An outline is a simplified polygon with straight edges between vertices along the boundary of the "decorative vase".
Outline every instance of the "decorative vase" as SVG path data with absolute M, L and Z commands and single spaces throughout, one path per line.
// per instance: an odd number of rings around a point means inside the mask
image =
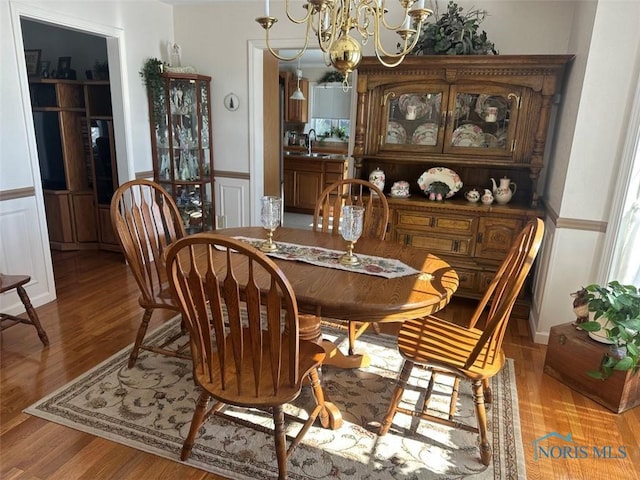
M 379 168 L 377 168 L 371 172 L 369 176 L 369 182 L 373 184 L 378 187 L 382 191 L 384 191 L 385 182 L 386 178 L 385 173 Z
M 507 177 L 502 177 L 499 182 L 499 185 L 496 185 L 495 179 L 491 178 L 493 189 L 493 193 L 495 200 L 498 204 L 506 204 L 511 200 L 517 189 L 517 185 L 513 182 Z

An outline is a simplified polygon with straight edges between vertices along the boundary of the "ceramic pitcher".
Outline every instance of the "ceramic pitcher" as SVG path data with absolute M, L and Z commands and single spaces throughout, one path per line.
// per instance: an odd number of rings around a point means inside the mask
M 484 192 L 480 199 L 482 204 L 486 205 L 490 205 L 494 200 L 494 197 L 492 193 L 489 189 L 484 189 Z
M 492 177 L 491 180 L 493 188 L 493 193 L 495 200 L 498 204 L 505 204 L 509 202 L 516 191 L 517 185 L 513 182 L 507 177 L 502 177 L 498 186 L 495 181 Z
M 384 191 L 386 177 L 384 172 L 379 168 L 377 168 L 371 172 L 369 176 L 369 182 L 373 184 L 378 187 L 382 191 Z

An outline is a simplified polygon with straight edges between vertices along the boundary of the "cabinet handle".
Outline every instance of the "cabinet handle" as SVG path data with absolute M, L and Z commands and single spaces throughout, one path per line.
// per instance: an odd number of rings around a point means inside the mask
M 458 252 L 459 250 L 459 242 L 458 240 L 454 240 L 453 245 L 453 250 L 454 252 Z
M 483 236 L 482 232 L 479 232 L 477 236 L 477 243 L 482 243 L 483 237 Z
M 447 112 L 445 111 L 444 110 L 441 114 L 440 123 L 439 127 L 442 128 L 444 127 L 446 120 Z

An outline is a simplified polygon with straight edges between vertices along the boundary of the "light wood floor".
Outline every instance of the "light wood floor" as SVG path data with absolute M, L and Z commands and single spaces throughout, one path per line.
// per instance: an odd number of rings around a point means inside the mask
M 141 316 L 136 285 L 119 255 L 105 252 L 66 252 L 53 255 L 58 300 L 36 309 L 51 341 L 50 348 L 43 348 L 33 327 L 17 326 L 2 332 L 0 339 L 1 362 L 0 471 L 0 479 L 211 479 L 220 478 L 196 469 L 42 420 L 22 413 L 23 409 L 131 343 Z M 545 347 L 531 343 L 526 323 L 518 320 L 511 324 L 505 347 L 507 355 L 515 360 L 521 423 L 528 479 L 640 479 L 640 407 L 617 416 L 543 373 Z M 572 434 L 576 444 L 590 446 L 625 446 L 629 455 L 626 459 L 549 459 L 533 461 L 533 443 L 535 439 L 553 431 Z M 464 314 L 471 307 L 463 302 L 455 302 L 447 310 L 446 315 Z M 152 329 L 171 315 L 155 312 Z

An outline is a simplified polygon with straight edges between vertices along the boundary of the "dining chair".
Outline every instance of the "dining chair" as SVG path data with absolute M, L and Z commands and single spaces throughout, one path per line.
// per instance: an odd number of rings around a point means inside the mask
M 34 326 L 40 339 L 44 346 L 49 346 L 49 340 L 45 331 L 41 325 L 37 314 L 31 303 L 28 295 L 24 287 L 32 278 L 27 275 L 8 275 L 0 273 L 0 294 L 11 291 L 15 289 L 26 310 L 27 318 L 23 318 L 5 313 L 0 313 L 0 326 L 2 322 L 8 322 L 0 327 L 0 332 L 17 324 L 25 324 Z
M 164 258 L 167 246 L 186 235 L 179 211 L 172 197 L 158 184 L 148 180 L 139 179 L 124 183 L 117 189 L 112 198 L 110 210 L 113 227 L 127 262 L 140 290 L 139 304 L 144 310 L 128 363 L 129 369 L 134 366 L 141 349 L 174 357 L 189 358 L 186 352 L 187 343 L 176 348 L 168 348 L 181 336 L 178 334 L 159 346 L 145 343 L 145 337 L 154 309 L 166 309 L 178 312 L 178 308 L 172 300 L 168 287 Z
M 485 400 L 491 404 L 491 392 L 488 381 L 503 368 L 505 360 L 502 344 L 513 306 L 540 247 L 544 231 L 544 225 L 542 219 L 535 219 L 528 223 L 517 237 L 466 326 L 461 326 L 464 322 L 450 322 L 431 316 L 403 322 L 398 334 L 398 348 L 404 360 L 390 404 L 380 429 L 380 435 L 384 435 L 389 431 L 394 417 L 397 412 L 478 433 L 480 438 L 480 457 L 484 465 L 490 465 L 492 453 L 488 439 Z M 426 389 L 426 396 L 423 407 L 419 409 L 411 409 L 398 406 L 413 369 L 417 365 L 431 369 L 431 378 Z M 436 375 L 440 374 L 453 375 L 455 379 L 450 400 L 448 418 L 427 413 Z M 455 408 L 460 378 L 471 382 L 477 422 L 474 426 L 454 420 Z M 480 321 L 487 306 L 486 319 Z
M 389 208 L 387 200 L 382 191 L 374 184 L 365 180 L 351 178 L 340 180 L 325 188 L 315 205 L 313 221 L 313 230 L 332 233 L 334 235 L 340 235 L 340 223 L 343 205 L 354 205 L 363 206 L 365 210 L 362 237 L 384 240 L 386 235 L 389 218 Z M 349 348 L 349 354 L 353 356 L 355 341 L 372 323 L 366 322 L 347 321 Z M 337 319 L 323 318 L 323 322 L 342 325 L 343 321 Z M 373 324 L 375 331 L 379 334 L 378 324 Z
M 194 412 L 189 432 L 183 444 L 181 460 L 189 459 L 199 429 L 213 413 L 232 420 L 239 420 L 222 412 L 224 405 L 230 405 L 270 411 L 273 418 L 276 453 L 280 479 L 286 478 L 289 457 L 318 416 L 325 427 L 331 424 L 327 408 L 336 409 L 331 405 L 325 405 L 324 395 L 319 378 L 319 369 L 325 357 L 324 349 L 317 343 L 301 339 L 297 302 L 291 285 L 277 265 L 263 253 L 251 246 L 229 237 L 216 234 L 196 234 L 180 240 L 168 249 L 166 269 L 170 287 L 179 306 L 191 337 L 195 380 L 201 390 Z M 283 406 L 299 397 L 304 379 L 309 379 L 317 403 L 287 449 Z M 208 409 L 208 402 L 213 398 L 216 402 Z M 264 430 L 259 425 L 250 424 L 257 429 Z

